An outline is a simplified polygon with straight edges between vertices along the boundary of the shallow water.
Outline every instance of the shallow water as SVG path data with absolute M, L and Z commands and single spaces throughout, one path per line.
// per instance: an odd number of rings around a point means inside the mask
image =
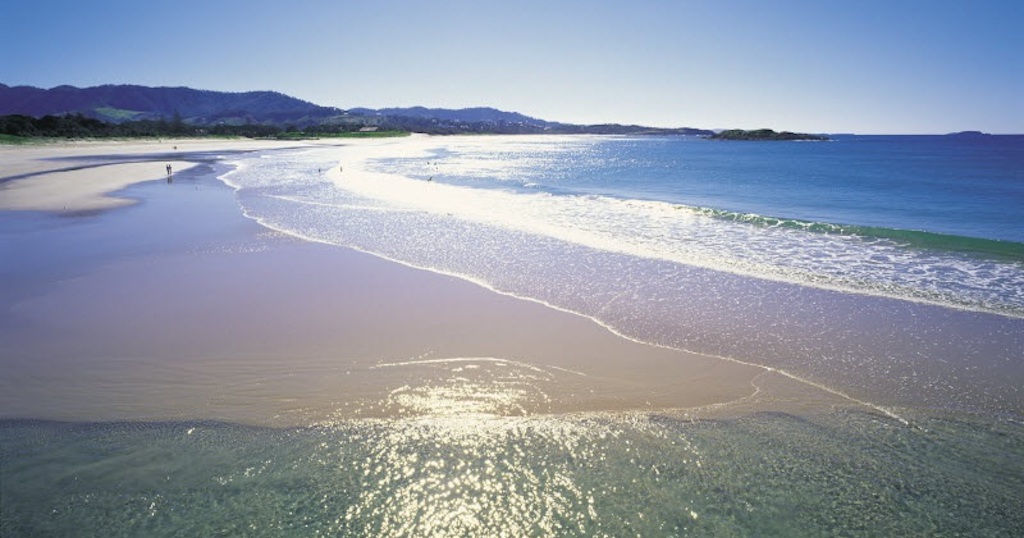
M 217 423 L 117 423 L 77 424 L 19 421 L 3 421 L 3 536 L 65 535 L 430 536 L 825 536 L 1010 536 L 1024 530 L 1019 501 L 1024 482 L 1024 431 L 1019 423 L 915 416 L 913 428 L 874 413 L 844 411 L 807 418 L 765 412 L 733 419 L 691 420 L 659 415 L 511 417 L 462 414 L 389 421 L 352 421 L 293 429 L 269 429 Z

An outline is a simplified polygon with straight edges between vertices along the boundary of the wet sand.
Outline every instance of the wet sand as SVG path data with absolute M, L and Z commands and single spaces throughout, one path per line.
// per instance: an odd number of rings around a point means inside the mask
M 139 159 L 139 149 L 116 146 L 94 154 L 76 153 L 76 161 L 102 162 L 116 181 L 96 181 L 86 198 L 137 201 L 87 206 L 105 211 L 68 216 L 52 204 L 60 198 L 40 196 L 35 211 L 0 211 L 0 274 L 14 285 L 0 296 L 0 417 L 89 421 L 202 419 L 282 426 L 355 418 L 458 414 L 509 415 L 637 410 L 667 412 L 708 411 L 730 404 L 739 410 L 756 401 L 760 406 L 836 399 L 760 368 L 625 340 L 586 318 L 494 292 L 456 278 L 414 269 L 347 249 L 306 242 L 264 229 L 241 214 L 231 189 L 219 182 L 208 167 L 177 173 L 173 183 L 148 181 L 104 197 L 105 189 L 154 178 L 120 159 L 92 158 L 113 153 Z M 43 193 L 45 181 L 85 181 L 94 168 L 40 174 L 39 165 L 17 163 L 2 170 L 38 174 L 17 179 L 24 189 Z M 59 147 L 4 150 L 1 161 L 10 164 L 21 158 L 62 155 Z M 196 157 L 183 151 L 181 163 Z M 239 149 L 227 143 L 218 150 Z

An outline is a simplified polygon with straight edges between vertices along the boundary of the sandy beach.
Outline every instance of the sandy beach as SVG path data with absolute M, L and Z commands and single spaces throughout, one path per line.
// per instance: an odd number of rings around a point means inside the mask
M 398 180 L 378 173 L 392 155 L 423 154 L 429 144 L 413 139 L 347 141 L 337 146 L 236 142 L 160 144 L 80 144 L 1 149 L 0 156 L 0 394 L 0 535 L 142 535 L 549 536 L 836 534 L 916 536 L 947 528 L 951 534 L 1005 535 L 1020 527 L 1021 433 L 1020 421 L 879 405 L 840 384 L 819 383 L 792 365 L 775 366 L 768 354 L 796 357 L 815 337 L 784 327 L 738 324 L 751 308 L 758 319 L 796 321 L 799 330 L 816 328 L 815 317 L 850 334 L 859 354 L 884 339 L 887 326 L 909 335 L 904 305 L 814 291 L 785 297 L 822 300 L 766 307 L 773 290 L 762 285 L 755 295 L 697 273 L 628 272 L 629 266 L 601 265 L 596 253 L 577 250 L 534 269 L 529 249 L 544 246 L 541 236 L 511 247 L 479 237 L 491 214 L 477 204 L 467 222 L 423 203 L 452 203 L 444 182 Z M 591 300 L 599 309 L 633 306 L 637 322 L 692 338 L 720 331 L 720 357 L 645 344 L 617 335 L 601 314 L 592 318 L 511 294 L 516 288 L 414 259 L 388 256 L 392 245 L 508 268 L 512 277 L 541 283 L 546 273 L 573 272 L 553 292 Z M 714 297 L 682 309 L 625 292 L 602 296 L 586 285 L 606 277 L 648 285 L 670 281 L 683 299 L 713 291 Z M 918 323 L 943 334 L 1020 334 L 1012 323 L 986 319 L 985 333 L 956 317 L 940 326 L 934 310 L 918 306 Z M 872 305 L 865 323 L 843 324 L 839 314 Z M 875 367 L 867 372 L 880 386 L 902 373 Z M 361 232 L 372 234 L 378 251 L 344 239 Z M 988 375 L 1019 380 L 1015 361 Z M 820 338 L 842 342 L 833 330 Z M 826 354 L 829 369 L 843 365 Z M 374 204 L 393 195 L 393 206 Z
M 0 210 L 15 210 L 65 212 L 97 211 L 128 205 L 133 201 L 111 194 L 133 184 L 153 180 L 165 180 L 169 177 L 166 167 L 170 166 L 171 174 L 184 172 L 209 159 L 211 153 L 243 150 L 248 151 L 293 146 L 295 142 L 219 140 L 186 140 L 171 140 L 118 142 L 73 142 L 17 146 L 0 146 Z
M 3 149 L 0 200 L 5 225 L 3 275 L 16 285 L 3 295 L 0 348 L 6 374 L 0 384 L 0 407 L 5 417 L 70 420 L 205 419 L 276 425 L 297 425 L 357 417 L 381 417 L 463 413 L 506 415 L 600 411 L 712 409 L 727 403 L 767 397 L 761 386 L 807 391 L 760 368 L 625 340 L 586 318 L 494 292 L 456 278 L 410 268 L 347 249 L 307 242 L 265 229 L 242 215 L 230 189 L 205 170 L 189 169 L 215 159 L 216 152 L 282 148 L 296 143 L 206 142 L 166 141 L 159 143 L 74 144 Z M 162 174 L 166 162 L 175 167 L 175 180 L 168 183 Z

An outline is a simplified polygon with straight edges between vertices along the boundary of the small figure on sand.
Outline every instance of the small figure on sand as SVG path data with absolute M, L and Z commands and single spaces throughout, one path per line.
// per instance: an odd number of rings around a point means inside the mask
M 166 167 L 166 171 L 168 176 L 171 176 L 172 174 L 172 166 L 171 164 L 167 164 Z

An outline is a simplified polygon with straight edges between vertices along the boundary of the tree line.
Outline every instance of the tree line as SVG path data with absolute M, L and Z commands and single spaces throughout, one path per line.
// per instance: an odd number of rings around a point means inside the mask
M 231 124 L 197 125 L 186 123 L 176 116 L 173 120 L 139 120 L 111 123 L 86 116 L 80 113 L 59 115 L 49 115 L 38 118 L 24 115 L 0 116 L 0 133 L 12 136 L 28 138 L 81 138 L 235 136 L 255 138 L 341 135 L 357 131 L 364 126 L 364 122 L 312 124 L 302 127 L 291 125 L 253 124 L 235 125 Z M 472 123 L 453 121 L 440 121 L 421 118 L 390 117 L 374 120 L 381 131 L 421 132 L 435 134 L 478 133 L 530 133 L 543 132 L 542 128 L 518 124 L 485 122 Z
M 136 120 L 113 123 L 89 117 L 81 113 L 48 115 L 37 118 L 19 114 L 0 116 L 0 134 L 19 138 L 127 138 L 150 137 L 159 138 L 182 137 L 225 136 L 256 138 L 342 136 L 355 132 L 369 123 L 388 133 L 415 132 L 433 134 L 532 134 L 540 133 L 563 134 L 662 134 L 708 135 L 712 132 L 693 129 L 659 129 L 630 125 L 581 125 L 554 124 L 545 126 L 523 122 L 493 121 L 470 122 L 432 118 L 397 116 L 354 118 L 342 123 L 312 123 L 305 126 L 265 124 L 226 124 L 199 125 L 186 122 L 177 114 L 170 120 Z
M 37 118 L 24 115 L 12 115 L 0 116 L 0 133 L 12 136 L 31 138 L 36 137 L 59 138 L 97 138 L 120 137 L 230 136 L 263 137 L 273 136 L 282 131 L 280 127 L 265 125 L 227 125 L 197 126 L 188 124 L 178 119 L 170 120 L 141 120 L 112 123 L 88 117 L 80 113 L 74 114 L 48 115 Z

